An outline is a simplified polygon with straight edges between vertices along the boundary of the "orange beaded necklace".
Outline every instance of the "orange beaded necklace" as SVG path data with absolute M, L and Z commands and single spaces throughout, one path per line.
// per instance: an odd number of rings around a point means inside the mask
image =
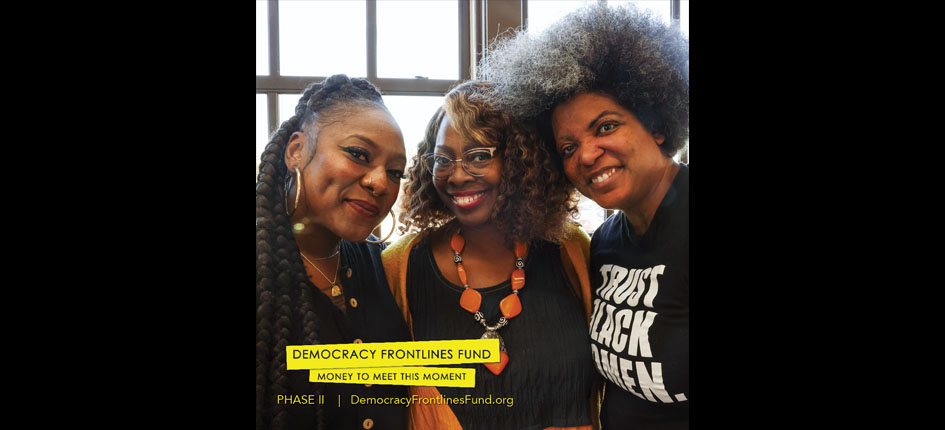
M 514 251 L 516 259 L 515 264 L 516 268 L 511 275 L 512 293 L 505 297 L 500 303 L 500 309 L 503 315 L 495 326 L 489 326 L 480 310 L 482 297 L 480 293 L 468 285 L 466 273 L 462 263 L 461 253 L 466 242 L 463 237 L 458 231 L 451 239 L 451 248 L 454 253 L 454 263 L 456 264 L 459 277 L 463 285 L 464 290 L 460 298 L 460 306 L 474 315 L 474 319 L 482 325 L 486 330 L 480 339 L 487 339 L 498 338 L 500 343 L 500 363 L 483 363 L 494 375 L 499 375 L 508 364 L 509 358 L 504 345 L 504 341 L 497 331 L 508 324 L 508 320 L 520 314 L 522 310 L 521 302 L 518 296 L 519 291 L 525 284 L 524 264 L 527 248 L 525 244 L 516 243 Z

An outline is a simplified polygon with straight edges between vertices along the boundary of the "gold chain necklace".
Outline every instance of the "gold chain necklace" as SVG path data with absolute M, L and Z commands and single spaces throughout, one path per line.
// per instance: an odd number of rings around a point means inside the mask
M 334 273 L 335 273 L 335 278 L 331 280 L 310 260 L 302 253 L 299 254 L 327 280 L 331 283 L 331 296 L 334 297 L 340 296 L 342 293 L 341 287 L 336 283 L 338 276 L 338 269 L 340 266 L 340 256 L 338 259 Z M 338 254 L 337 251 L 333 256 Z M 321 258 L 326 259 L 332 257 Z

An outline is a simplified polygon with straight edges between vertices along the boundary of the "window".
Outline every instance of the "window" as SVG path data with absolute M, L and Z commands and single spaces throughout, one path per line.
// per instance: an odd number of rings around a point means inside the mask
M 266 96 L 261 94 L 256 94 L 256 150 L 257 176 L 261 155 L 269 139 L 268 127 L 266 115 Z
M 650 11 L 662 18 L 663 21 L 670 24 L 672 23 L 671 12 L 671 0 L 607 0 L 607 5 L 619 6 L 630 3 L 635 5 L 637 8 Z
M 446 1 L 381 1 L 377 3 L 378 77 L 387 78 L 415 78 L 460 80 L 460 68 L 457 62 L 444 61 L 442 59 L 459 58 L 459 22 L 455 19 L 457 7 L 457 3 Z
M 606 210 L 598 205 L 587 197 L 580 195 L 580 199 L 578 203 L 578 216 L 572 219 L 580 224 L 583 230 L 589 234 L 592 234 L 606 219 L 613 211 Z
M 301 93 L 292 93 L 288 94 L 278 94 L 278 107 L 279 115 L 278 124 L 280 125 L 293 116 L 296 105 L 298 104 Z
M 256 159 L 258 176 L 259 160 L 269 137 L 286 120 L 292 116 L 302 91 L 307 85 L 337 73 L 366 78 L 380 89 L 386 104 L 403 132 L 408 158 L 414 153 L 427 125 L 449 88 L 471 76 L 470 65 L 474 60 L 470 57 L 470 1 L 351 1 L 270 1 L 256 1 L 256 116 L 257 138 Z M 385 235 L 389 230 L 390 218 L 381 227 Z M 395 232 L 392 241 L 400 236 Z
M 596 3 L 598 0 L 567 0 L 563 1 L 539 0 L 528 0 L 527 7 L 527 30 L 532 33 L 539 33 L 543 31 L 552 24 L 569 13 L 590 4 Z
M 282 122 L 292 116 L 301 93 L 307 85 L 337 73 L 366 78 L 379 88 L 404 133 L 407 150 L 414 148 L 435 108 L 430 101 L 442 97 L 454 84 L 470 78 L 470 47 L 461 40 L 469 40 L 470 1 L 379 1 L 375 0 L 309 1 L 256 1 L 256 53 L 257 135 L 266 135 L 262 144 L 257 136 L 257 169 L 261 153 L 270 136 Z M 264 131 L 259 130 L 260 121 L 265 121 Z
M 426 127 L 436 111 L 443 104 L 444 96 L 404 96 L 388 95 L 383 97 L 385 104 L 392 113 L 395 119 L 400 124 L 409 161 L 416 152 L 418 143 L 423 139 Z
M 328 76 L 339 73 L 343 73 L 353 77 L 367 77 L 366 6 L 366 2 L 352 1 L 284 1 L 278 3 L 279 23 L 279 44 L 280 74 L 284 76 Z
M 601 0 L 527 0 L 527 27 L 530 32 L 541 32 L 556 21 L 571 12 L 590 4 L 597 3 Z M 641 9 L 649 10 L 659 16 L 667 23 L 673 24 L 671 9 L 673 0 L 604 0 L 608 6 L 619 6 L 630 3 Z M 684 34 L 688 35 L 688 0 L 682 0 L 681 8 L 685 11 L 685 25 Z M 680 17 L 680 21 L 684 18 Z
M 269 74 L 268 42 L 268 22 L 266 1 L 256 1 L 255 21 L 256 47 L 256 75 L 265 75 Z

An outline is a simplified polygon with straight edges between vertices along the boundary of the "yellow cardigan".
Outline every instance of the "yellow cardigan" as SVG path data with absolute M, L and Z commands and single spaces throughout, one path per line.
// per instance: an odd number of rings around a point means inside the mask
M 562 252 L 562 261 L 576 291 L 583 302 L 585 312 L 589 323 L 591 311 L 591 296 L 588 270 L 590 238 L 582 229 L 570 223 L 568 232 L 563 241 Z M 413 339 L 412 319 L 407 301 L 406 290 L 406 277 L 408 258 L 411 250 L 420 238 L 420 234 L 409 234 L 388 247 L 382 253 L 383 265 L 391 292 L 404 317 Z M 432 404 L 421 405 L 415 403 L 410 406 L 410 429 L 434 429 L 461 430 L 460 424 L 447 404 Z M 437 398 L 441 396 L 436 387 L 426 387 L 410 386 L 410 392 L 422 398 Z M 599 390 L 595 388 L 591 401 L 593 428 L 599 428 Z M 586 429 L 587 426 L 570 429 Z

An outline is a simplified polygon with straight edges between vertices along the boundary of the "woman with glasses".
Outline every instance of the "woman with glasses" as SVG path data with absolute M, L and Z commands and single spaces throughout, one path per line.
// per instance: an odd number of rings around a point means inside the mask
M 592 401 L 595 372 L 588 353 L 587 318 L 590 312 L 590 294 L 586 271 L 588 235 L 566 220 L 575 203 L 571 188 L 563 174 L 553 168 L 551 153 L 540 143 L 535 129 L 513 120 L 490 106 L 491 88 L 486 82 L 464 82 L 447 94 L 445 103 L 431 119 L 404 188 L 402 223 L 417 231 L 402 238 L 383 253 L 385 269 L 393 293 L 416 341 L 500 338 L 500 362 L 452 366 L 475 369 L 475 388 L 411 387 L 411 393 L 425 399 L 446 398 L 444 403 L 415 403 L 409 408 L 412 429 L 455 429 L 590 428 L 597 413 Z
M 495 84 L 497 106 L 522 121 L 536 121 L 550 138 L 550 149 L 560 156 L 559 167 L 581 193 L 605 208 L 621 210 L 598 227 L 591 242 L 591 271 L 595 309 L 590 328 L 591 354 L 602 376 L 607 379 L 600 417 L 602 428 L 667 429 L 689 429 L 689 167 L 673 158 L 689 141 L 689 42 L 677 29 L 636 8 L 595 5 L 570 14 L 537 36 L 525 34 L 499 42 L 484 57 L 480 73 Z
M 261 158 L 261 165 L 256 187 L 256 429 L 339 429 L 362 428 L 405 428 L 407 416 L 402 405 L 351 405 L 352 394 L 364 398 L 389 398 L 406 396 L 406 389 L 401 386 L 345 384 L 312 384 L 307 370 L 286 370 L 286 345 L 303 345 L 409 341 L 409 332 L 387 285 L 379 259 L 383 244 L 371 232 L 389 212 L 397 198 L 407 159 L 401 130 L 385 106 L 377 89 L 366 80 L 336 75 L 306 88 L 296 107 L 295 113 L 272 137 Z M 312 402 L 324 395 L 324 404 Z M 344 402 L 332 401 L 339 396 Z

